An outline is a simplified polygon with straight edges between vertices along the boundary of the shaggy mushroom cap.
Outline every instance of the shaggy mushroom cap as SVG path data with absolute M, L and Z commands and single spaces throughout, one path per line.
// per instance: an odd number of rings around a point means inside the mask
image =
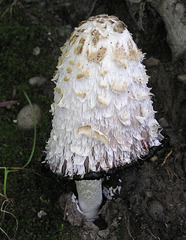
M 61 49 L 62 53 L 58 63 L 56 74 L 53 79 L 56 84 L 54 92 L 54 102 L 51 106 L 53 117 L 51 134 L 46 149 L 46 160 L 53 172 L 72 178 L 78 174 L 82 179 L 86 173 L 108 171 L 109 169 L 119 167 L 132 162 L 148 154 L 150 148 L 154 146 L 158 146 L 163 138 L 160 132 L 160 127 L 154 116 L 155 112 L 153 111 L 150 89 L 147 87 L 148 79 L 144 65 L 140 62 L 143 60 L 143 54 L 137 47 L 124 23 L 114 16 L 102 15 L 91 17 L 86 21 L 81 22 Z

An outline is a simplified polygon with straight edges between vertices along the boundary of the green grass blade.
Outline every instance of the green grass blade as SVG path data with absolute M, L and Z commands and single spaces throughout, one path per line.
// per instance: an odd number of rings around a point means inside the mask
M 27 166 L 30 162 L 33 156 L 35 150 L 36 142 L 36 120 L 35 115 L 32 104 L 28 96 L 25 91 L 23 91 L 26 98 L 29 104 L 33 115 L 34 125 L 34 131 L 33 144 L 31 153 L 29 158 L 27 162 L 23 167 L 23 168 L 27 167 Z

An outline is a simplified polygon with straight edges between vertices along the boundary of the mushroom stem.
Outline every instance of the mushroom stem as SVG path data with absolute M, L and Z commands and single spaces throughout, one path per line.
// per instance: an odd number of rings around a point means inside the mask
M 99 208 L 102 202 L 102 180 L 100 179 L 98 180 L 85 180 L 75 181 L 78 195 L 79 206 L 84 215 L 86 220 L 91 221 L 92 221 L 98 217 L 98 214 Z

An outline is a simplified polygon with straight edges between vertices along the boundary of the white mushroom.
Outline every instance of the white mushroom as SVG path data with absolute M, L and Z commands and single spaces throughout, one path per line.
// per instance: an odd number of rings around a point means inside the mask
M 163 138 L 160 132 L 159 124 L 154 118 L 155 113 L 153 109 L 150 90 L 147 86 L 148 79 L 144 65 L 142 64 L 143 56 L 142 52 L 138 49 L 124 23 L 114 16 L 102 15 L 98 15 L 80 23 L 62 48 L 62 55 L 59 59 L 56 74 L 53 79 L 56 85 L 54 92 L 54 102 L 51 107 L 53 117 L 51 134 L 46 149 L 46 160 L 50 166 L 51 170 L 56 173 L 71 178 L 78 176 L 81 180 L 76 182 L 79 199 L 79 205 L 86 219 L 93 219 L 97 216 L 98 210 L 102 201 L 102 180 L 82 180 L 89 175 L 99 177 L 96 173 L 107 172 L 112 168 L 116 168 L 132 162 L 148 154 L 149 149 L 154 146 L 158 146 Z

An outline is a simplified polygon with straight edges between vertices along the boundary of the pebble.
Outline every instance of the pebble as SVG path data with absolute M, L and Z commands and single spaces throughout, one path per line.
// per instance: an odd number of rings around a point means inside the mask
M 154 162 L 158 160 L 158 157 L 156 155 L 150 158 L 151 163 L 152 162 Z
M 160 125 L 162 125 L 160 126 L 164 128 L 169 127 L 169 125 L 165 118 L 163 117 L 158 120 Z
M 35 47 L 33 50 L 33 55 L 38 56 L 40 53 L 40 48 L 39 47 Z
M 160 60 L 153 57 L 148 58 L 145 62 L 145 64 L 149 67 L 157 66 L 160 62 Z
M 44 211 L 42 209 L 39 213 L 38 211 L 38 217 L 40 218 L 47 215 L 48 214 Z
M 17 116 L 17 124 L 19 128 L 27 130 L 32 129 L 34 126 L 34 122 L 32 113 L 31 109 L 29 105 L 27 105 L 23 107 L 20 111 Z M 31 105 L 33 106 L 34 112 L 35 114 L 36 124 L 38 124 L 40 120 L 41 116 L 41 111 L 38 105 L 36 104 Z
M 153 196 L 153 195 L 152 191 L 148 190 L 145 192 L 145 193 L 148 198 L 152 198 Z
M 46 78 L 37 76 L 30 78 L 28 82 L 29 82 L 30 85 L 34 86 L 35 85 L 40 86 L 42 85 L 46 82 Z
M 164 209 L 162 205 L 162 204 L 155 200 L 153 201 L 152 201 L 149 207 L 149 213 L 152 218 L 156 221 L 164 221 L 165 216 L 164 215 Z
M 186 84 L 186 74 L 182 74 L 184 75 L 178 75 L 177 77 L 179 81 L 185 84 Z

